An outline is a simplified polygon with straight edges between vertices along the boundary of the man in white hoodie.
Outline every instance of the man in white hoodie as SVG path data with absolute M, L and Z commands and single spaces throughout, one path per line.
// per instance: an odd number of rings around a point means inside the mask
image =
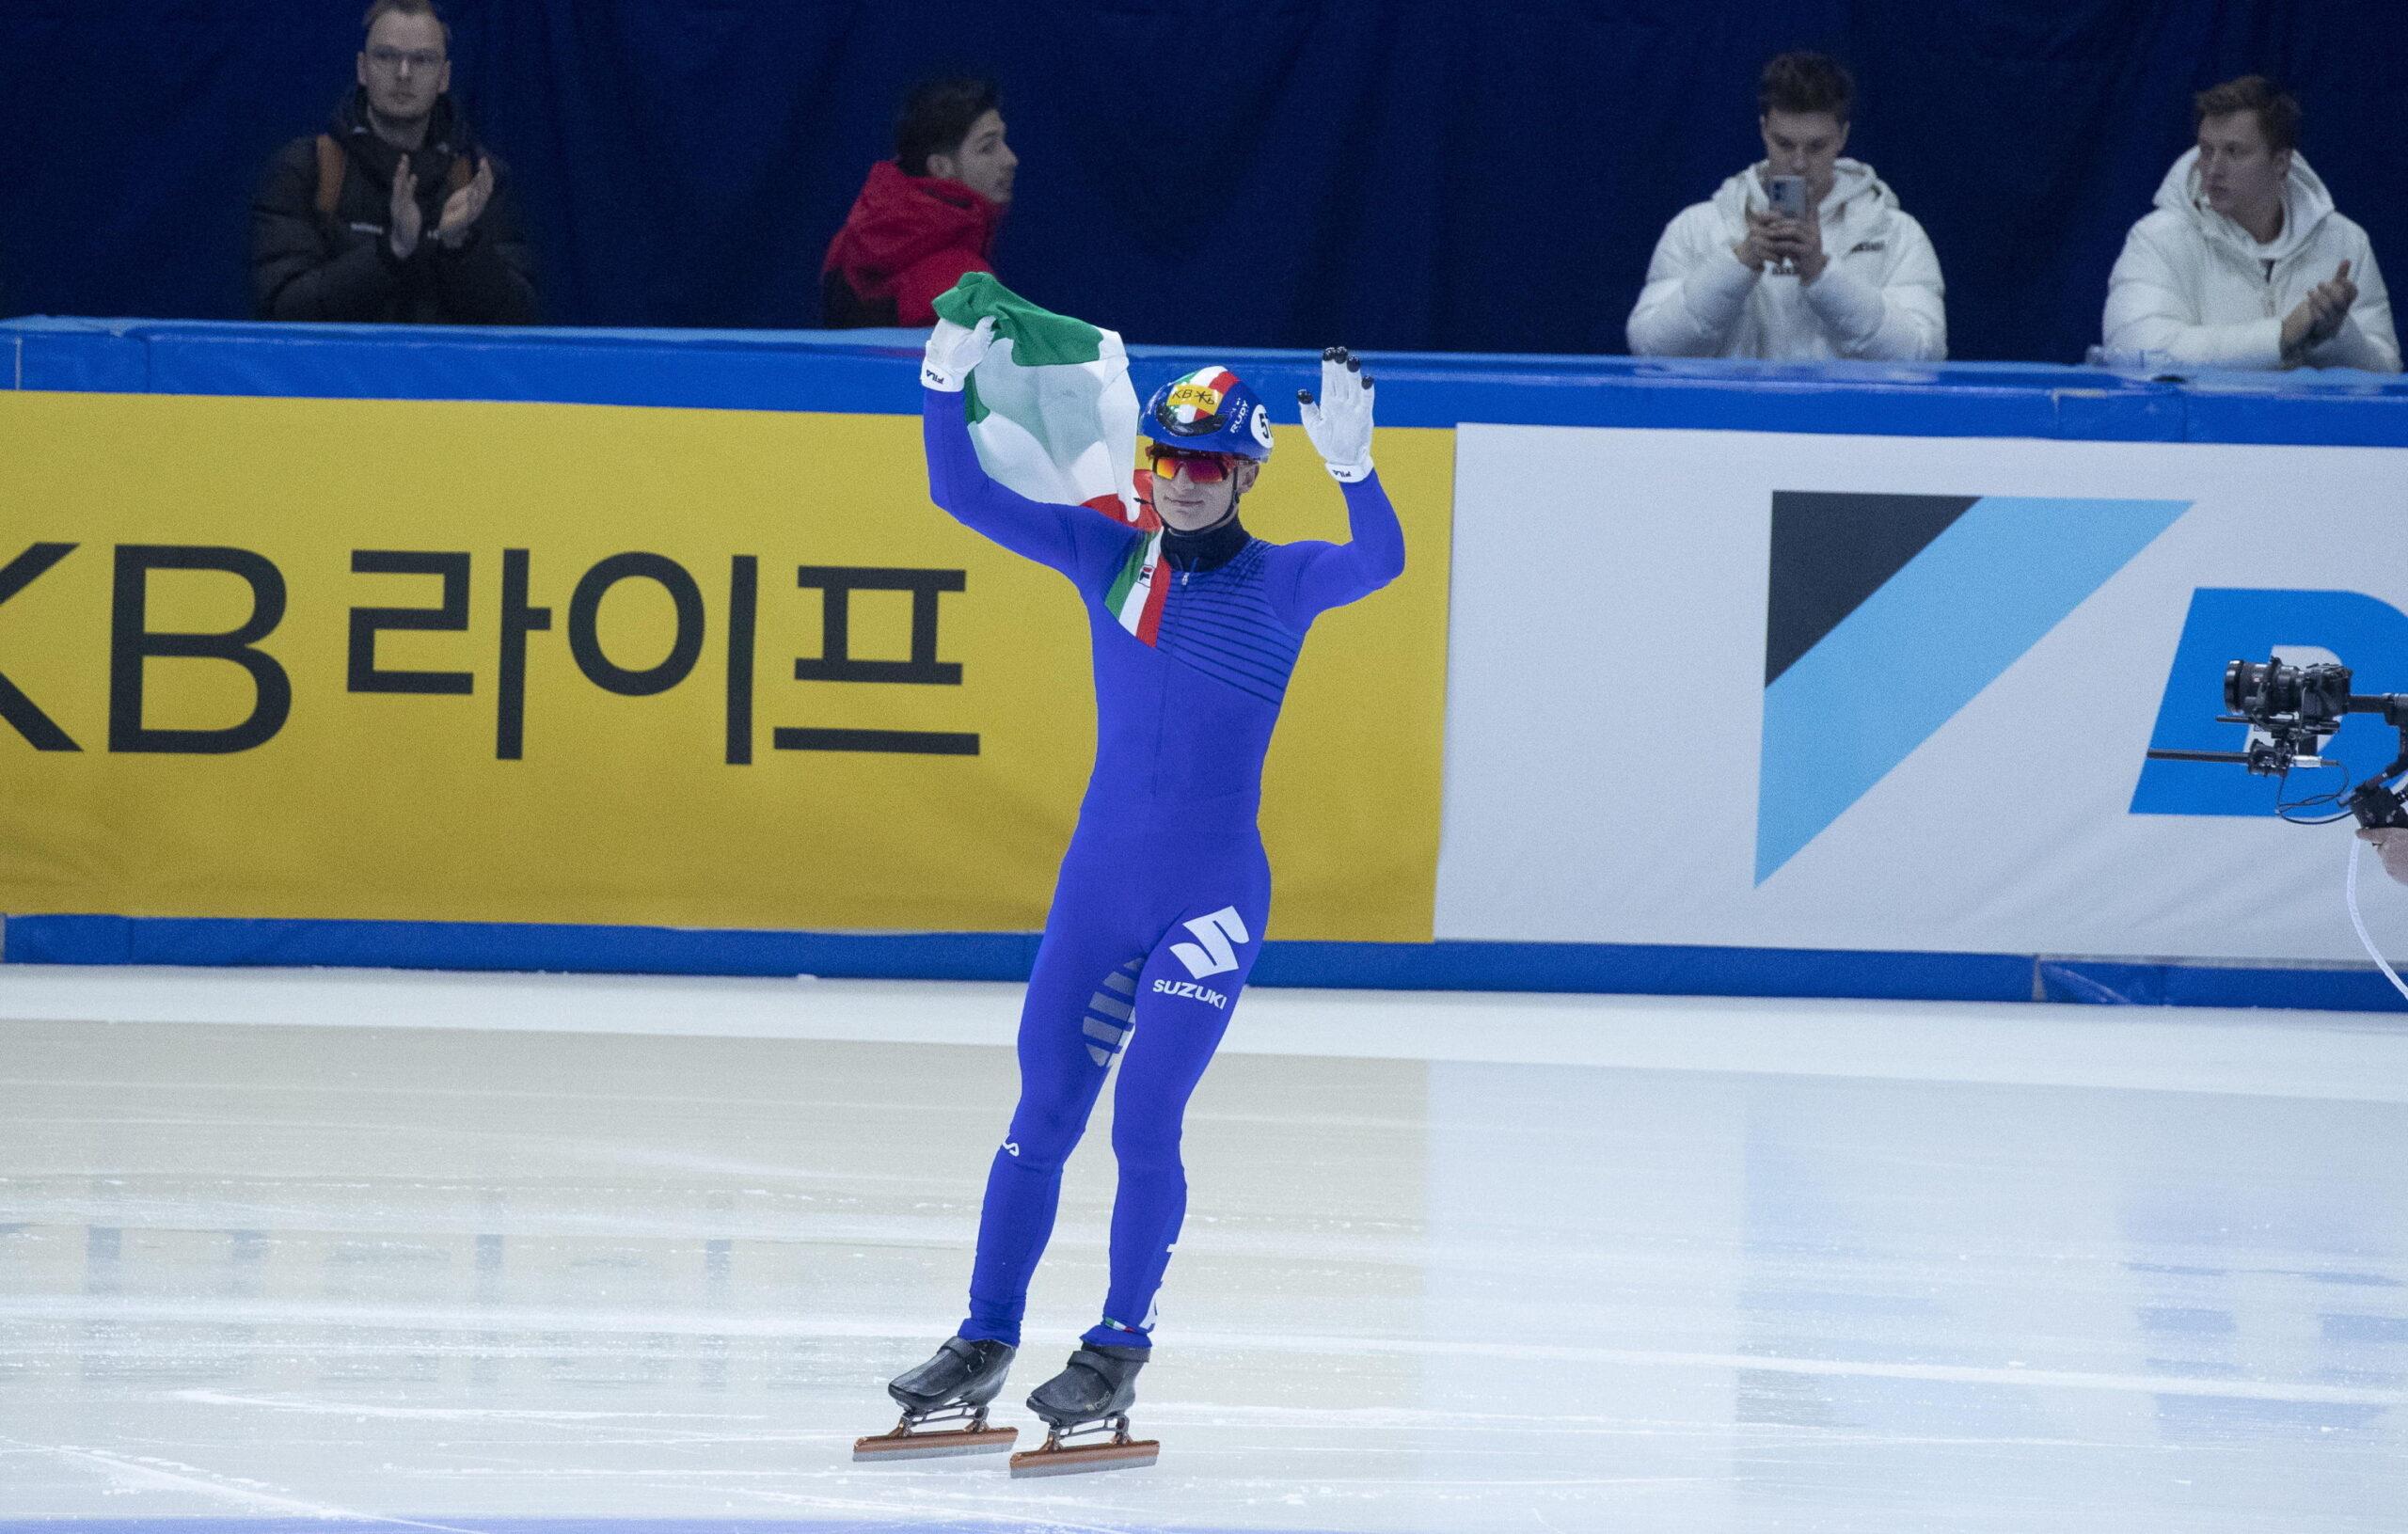
M 2297 103 L 2258 76 L 2248 76 L 2212 87 L 2194 98 L 2197 145 L 2176 162 L 2155 196 L 2155 209 L 2133 227 L 2114 270 L 2103 318 L 2104 356 L 2111 364 L 2161 368 L 2279 369 L 2305 366 L 2399 372 L 2402 362 L 2383 280 L 2364 229 L 2337 211 L 2325 185 L 2295 150 L 2301 114 Z
M 1760 125 L 1766 159 L 1725 182 L 1711 200 L 1687 207 L 1671 222 L 1657 244 L 1643 290 L 1626 325 L 1630 352 L 1637 355 L 1804 359 L 1844 357 L 1886 360 L 1939 360 L 1946 356 L 1944 289 L 1936 254 L 1925 231 L 1866 165 L 1840 156 L 1848 135 L 1854 84 L 1845 68 L 1823 55 L 1793 52 L 1771 59 L 1760 79 Z M 1782 175 L 1805 182 L 1804 215 L 1785 218 L 1772 208 L 1766 185 Z

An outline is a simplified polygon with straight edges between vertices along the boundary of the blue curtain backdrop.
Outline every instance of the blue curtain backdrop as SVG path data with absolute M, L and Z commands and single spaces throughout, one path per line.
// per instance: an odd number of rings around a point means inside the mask
M 817 263 L 913 78 L 956 64 L 997 74 L 1022 172 L 998 253 L 1003 276 L 1038 300 L 1157 343 L 1616 353 L 1654 242 L 1667 219 L 1756 156 L 1752 80 L 1763 58 L 1786 47 L 1824 47 L 1851 63 L 1861 90 L 1851 151 L 1873 164 L 1932 233 L 1948 279 L 1953 356 L 2072 361 L 2095 340 L 2106 277 L 2127 229 L 2190 134 L 2189 94 L 2210 82 L 2256 70 L 2288 82 L 2306 105 L 2305 151 L 2400 282 L 2408 281 L 2408 0 L 1492 0 L 1481 5 L 1414 0 L 452 0 L 456 97 L 517 173 L 555 324 L 790 327 L 816 324 Z M 245 206 L 264 162 L 283 139 L 316 131 L 350 81 L 361 0 L 0 0 L 0 312 L 232 318 L 247 314 Z

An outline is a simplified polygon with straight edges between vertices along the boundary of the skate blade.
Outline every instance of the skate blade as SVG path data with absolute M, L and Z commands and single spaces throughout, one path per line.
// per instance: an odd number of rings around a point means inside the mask
M 1156 1463 L 1160 1441 L 1144 1440 L 1065 1447 L 1046 1447 L 1012 1455 L 1009 1471 L 1014 1479 L 1146 1467 Z
M 977 1430 L 954 1430 L 913 1433 L 898 1429 L 888 1433 L 856 1439 L 852 1458 L 856 1463 L 896 1461 L 997 1452 L 1008 1449 L 1016 1443 L 1018 1429 L 1005 1427 Z

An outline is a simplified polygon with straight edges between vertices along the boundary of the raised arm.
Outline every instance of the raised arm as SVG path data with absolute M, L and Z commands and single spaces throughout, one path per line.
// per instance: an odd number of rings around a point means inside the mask
M 1088 508 L 1039 502 L 1019 495 L 986 474 L 969 433 L 962 390 L 973 370 L 993 342 L 990 318 L 973 329 L 940 320 L 929 340 L 922 372 L 924 440 L 931 498 L 957 520 L 1013 552 L 1048 566 L 1083 584 L 1117 561 L 1133 533 Z
M 1339 545 L 1307 541 L 1285 546 L 1278 551 L 1292 567 L 1275 597 L 1284 622 L 1301 631 L 1318 613 L 1361 599 L 1394 580 L 1404 570 L 1404 546 L 1400 520 L 1375 475 L 1341 485 L 1349 514 L 1350 543 Z
M 1370 459 L 1374 383 L 1344 347 L 1324 351 L 1320 401 L 1308 391 L 1299 392 L 1300 412 L 1308 436 L 1341 487 L 1349 513 L 1350 540 L 1345 546 L 1304 541 L 1280 549 L 1284 578 L 1273 591 L 1284 621 L 1300 631 L 1321 611 L 1360 599 L 1394 580 L 1404 569 L 1403 537 L 1394 508 L 1376 477 Z

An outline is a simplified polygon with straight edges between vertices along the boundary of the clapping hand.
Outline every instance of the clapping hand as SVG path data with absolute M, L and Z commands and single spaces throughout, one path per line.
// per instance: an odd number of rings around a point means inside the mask
M 2338 264 L 2335 277 L 2311 291 L 2310 298 L 2321 302 L 2318 322 L 2310 327 L 2308 342 L 2310 346 L 2322 344 L 2338 333 L 2358 293 L 2358 287 L 2350 277 L 2351 262 L 2346 259 Z
M 436 239 L 449 248 L 455 250 L 467 240 L 477 220 L 489 202 L 495 185 L 491 160 L 482 159 L 475 176 L 447 198 L 435 235 Z
M 2311 289 L 2286 318 L 2281 331 L 2285 362 L 2295 363 L 2305 360 L 2305 353 L 2330 340 L 2338 334 L 2359 292 L 2350 276 L 2352 261 L 2341 261 L 2334 277 Z
M 399 156 L 391 186 L 388 239 L 392 254 L 398 260 L 407 261 L 418 248 L 423 228 L 423 215 L 416 198 L 416 182 L 410 156 L 404 152 Z

